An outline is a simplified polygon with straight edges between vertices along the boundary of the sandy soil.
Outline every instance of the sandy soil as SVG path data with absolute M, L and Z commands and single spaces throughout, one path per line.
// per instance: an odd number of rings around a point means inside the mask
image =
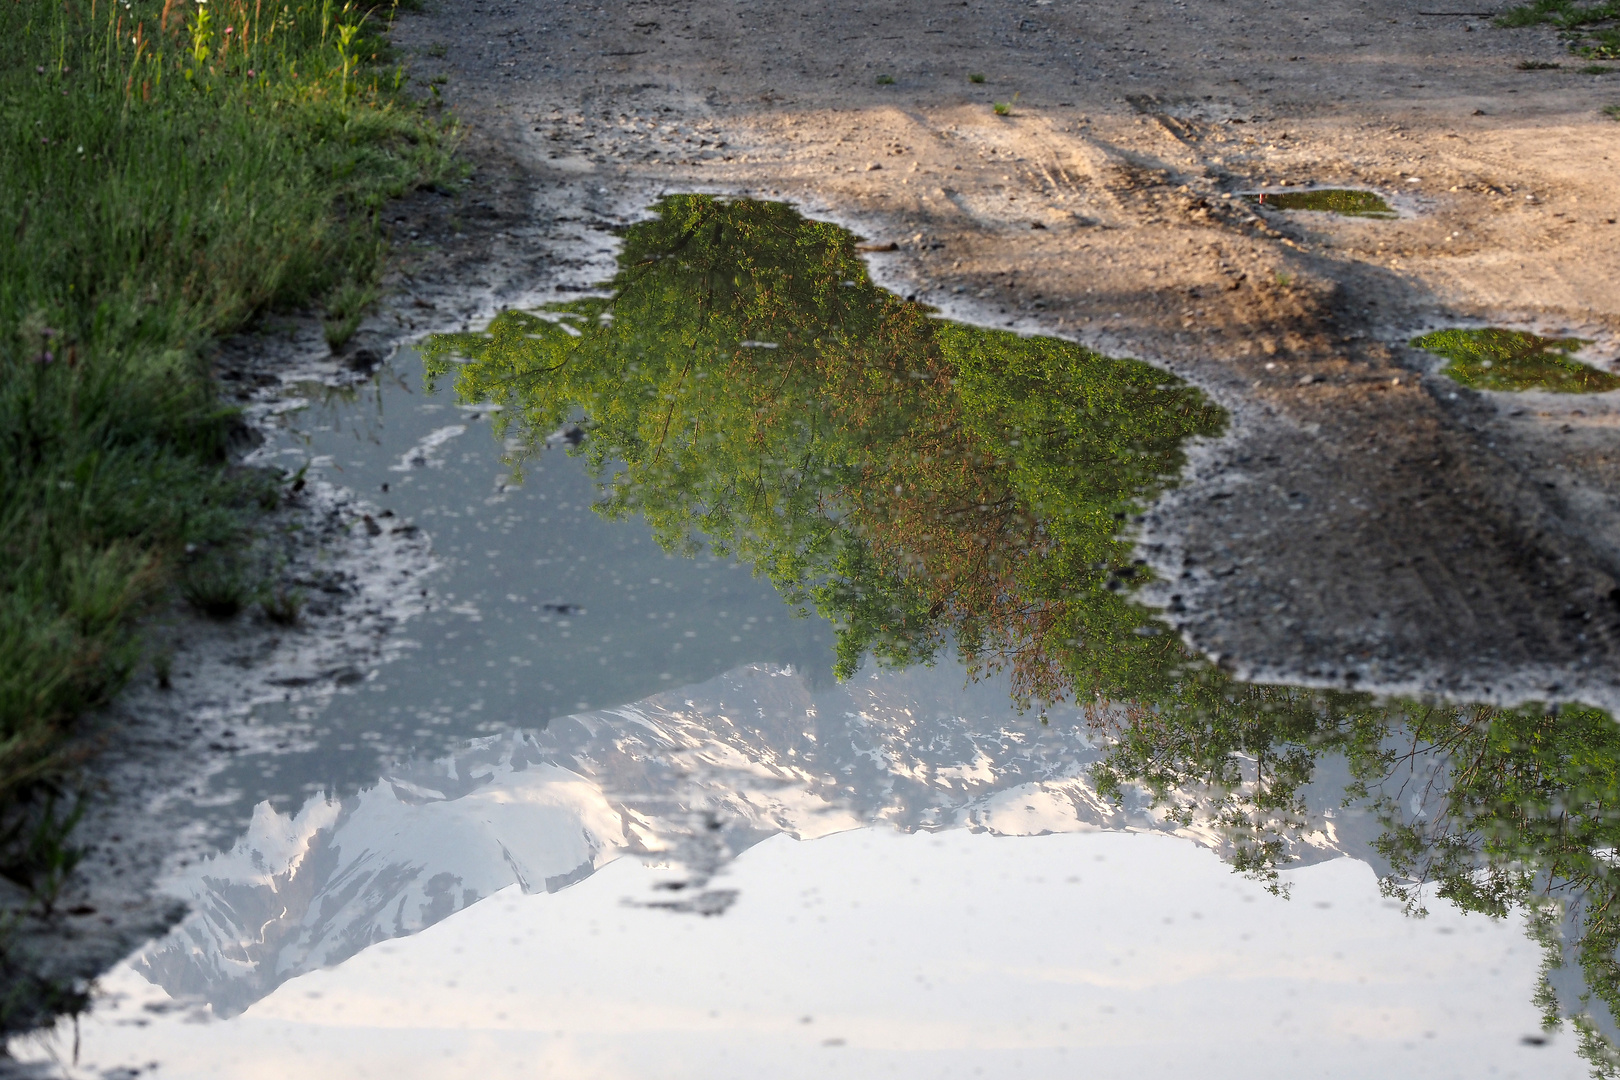
M 605 271 L 612 227 L 662 192 L 700 190 L 781 198 L 899 247 L 872 258 L 878 280 L 965 319 L 1058 335 L 1162 365 L 1198 383 L 1234 413 L 1232 435 L 1201 450 L 1188 484 L 1140 522 L 1143 555 L 1161 574 L 1152 596 L 1194 645 L 1246 676 L 1505 700 L 1573 698 L 1620 706 L 1620 502 L 1616 498 L 1617 405 L 1613 398 L 1475 395 L 1433 375 L 1431 358 L 1403 344 L 1427 328 L 1491 324 L 1576 334 L 1596 341 L 1584 358 L 1611 366 L 1620 347 L 1620 127 L 1600 110 L 1620 100 L 1620 76 L 1581 76 L 1550 30 L 1497 30 L 1476 14 L 1426 15 L 1506 5 L 1372 0 L 1336 6 L 1256 0 L 975 0 L 926 4 L 913 0 L 559 4 L 551 0 L 438 0 L 427 14 L 402 17 L 395 34 L 422 86 L 432 79 L 467 125 L 478 181 L 457 199 L 419 200 L 398 221 L 432 247 L 420 273 L 450 288 L 432 310 L 395 308 L 394 324 L 434 329 L 596 279 Z M 1250 211 L 1234 193 L 1310 183 L 1375 187 L 1403 212 L 1396 222 Z M 1563 62 L 1563 70 L 1519 71 L 1524 59 Z

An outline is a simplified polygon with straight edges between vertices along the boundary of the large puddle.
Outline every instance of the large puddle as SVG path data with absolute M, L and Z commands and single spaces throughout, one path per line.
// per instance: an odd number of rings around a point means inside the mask
M 357 677 L 331 700 L 290 698 L 253 722 L 288 737 L 242 755 L 195 800 L 222 850 L 171 882 L 193 913 L 104 978 L 94 1011 L 10 1049 L 71 1076 L 711 1077 L 810 1076 L 1579 1076 L 1611 1069 L 1620 983 L 1613 861 L 1620 830 L 1620 730 L 1594 711 L 1449 707 L 1230 681 L 1129 601 L 1143 574 L 1120 532 L 1179 472 L 1188 440 L 1222 431 L 1220 411 L 1163 372 L 1068 344 L 950 324 L 871 285 L 848 234 L 773 204 L 673 198 L 626 234 L 620 275 L 602 296 L 499 318 L 488 333 L 434 338 L 360 394 L 311 399 L 269 451 L 368 493 L 386 513 L 373 527 L 426 529 L 443 564 L 407 658 Z

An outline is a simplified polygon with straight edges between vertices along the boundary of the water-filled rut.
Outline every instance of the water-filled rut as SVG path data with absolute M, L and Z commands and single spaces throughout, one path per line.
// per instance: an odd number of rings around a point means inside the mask
M 774 203 L 678 196 L 626 232 L 618 276 L 595 295 L 498 317 L 486 331 L 433 336 L 355 394 L 310 395 L 260 455 L 369 493 L 368 535 L 427 532 L 440 562 L 400 660 L 353 674 L 335 696 L 303 698 L 297 685 L 247 722 L 257 736 L 195 804 L 231 842 L 169 881 L 191 913 L 108 975 L 87 1018 L 11 1045 L 20 1058 L 77 1070 L 183 1077 L 296 1071 L 315 1076 L 692 1075 L 1156 1075 L 1193 1066 L 1215 1076 L 1375 1075 L 1392 1070 L 1576 1077 L 1613 1060 L 1620 987 L 1609 863 L 1620 833 L 1620 732 L 1596 709 L 1441 704 L 1236 679 L 1186 646 L 1136 595 L 1153 577 L 1129 542 L 1133 521 L 1177 482 L 1191 446 L 1222 434 L 1228 419 L 1202 392 L 1155 368 L 1065 342 L 958 324 L 872 285 L 849 233 Z

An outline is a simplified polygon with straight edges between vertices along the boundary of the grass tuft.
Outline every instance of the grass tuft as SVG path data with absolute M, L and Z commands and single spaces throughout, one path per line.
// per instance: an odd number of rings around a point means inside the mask
M 249 568 L 232 553 L 219 552 L 208 555 L 185 566 L 180 575 L 180 591 L 186 601 L 203 614 L 211 618 L 225 620 L 233 618 L 251 603 L 258 591 L 258 584 Z
M 296 626 L 300 621 L 305 603 L 304 594 L 299 590 L 283 586 L 270 591 L 261 599 L 261 606 L 267 618 L 277 625 L 288 627 Z
M 70 843 L 68 838 L 84 814 L 85 805 L 82 795 L 74 799 L 70 810 L 58 808 L 63 794 L 56 785 L 43 782 L 34 784 L 26 796 L 9 803 L 0 824 L 0 876 L 24 888 L 43 916 L 50 917 L 73 870 L 88 852 Z
M 341 348 L 355 333 L 368 308 L 378 299 L 380 292 L 373 280 L 348 280 L 336 287 L 328 297 L 326 303 L 326 315 L 323 321 L 324 337 L 332 349 Z

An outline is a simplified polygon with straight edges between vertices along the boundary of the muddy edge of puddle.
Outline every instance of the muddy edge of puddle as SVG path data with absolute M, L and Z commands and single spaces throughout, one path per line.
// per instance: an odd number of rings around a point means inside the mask
M 252 416 L 273 407 L 296 377 L 359 378 L 402 342 L 434 330 L 475 328 L 496 311 L 582 290 L 611 272 L 614 233 L 664 192 L 699 191 L 782 199 L 897 247 L 870 258 L 877 281 L 975 323 L 1068 337 L 1108 353 L 1151 360 L 1201 386 L 1233 414 L 1228 437 L 1196 448 L 1186 483 L 1136 522 L 1143 555 L 1162 579 L 1148 594 L 1191 643 L 1246 677 L 1500 700 L 1571 698 L 1616 707 L 1620 506 L 1611 487 L 1617 411 L 1607 398 L 1476 395 L 1430 373 L 1437 364 L 1402 343 L 1446 325 L 1507 325 L 1595 339 L 1589 359 L 1612 361 L 1620 334 L 1620 240 L 1610 162 L 1620 131 L 1597 110 L 1618 95 L 1600 80 L 1515 69 L 1521 58 L 1564 59 L 1550 30 L 1494 30 L 1478 17 L 1422 17 L 1389 0 L 1353 12 L 1235 0 L 1225 5 L 993 3 L 564 4 L 442 2 L 399 19 L 394 35 L 419 86 L 434 78 L 463 123 L 476 175 L 459 195 L 419 192 L 386 210 L 401 254 L 389 295 L 339 357 L 327 356 L 314 319 L 288 319 L 226 346 L 219 369 Z M 289 509 L 311 542 L 287 555 L 294 574 L 320 549 L 344 587 L 330 614 L 292 635 L 250 619 L 229 628 L 171 613 L 175 689 L 138 683 L 93 729 L 98 795 L 79 833 L 90 852 L 62 906 L 96 909 L 24 935 L 43 975 L 88 979 L 178 915 L 151 883 L 216 840 L 187 822 L 186 793 L 247 743 L 232 723 L 299 664 L 300 694 L 328 694 L 347 673 L 381 662 L 431 559 L 426 540 L 378 543 L 357 526 L 366 507 L 355 494 L 325 487 Z M 1403 212 L 1398 222 L 1258 213 L 1235 196 L 1248 189 L 1315 183 L 1378 190 Z

